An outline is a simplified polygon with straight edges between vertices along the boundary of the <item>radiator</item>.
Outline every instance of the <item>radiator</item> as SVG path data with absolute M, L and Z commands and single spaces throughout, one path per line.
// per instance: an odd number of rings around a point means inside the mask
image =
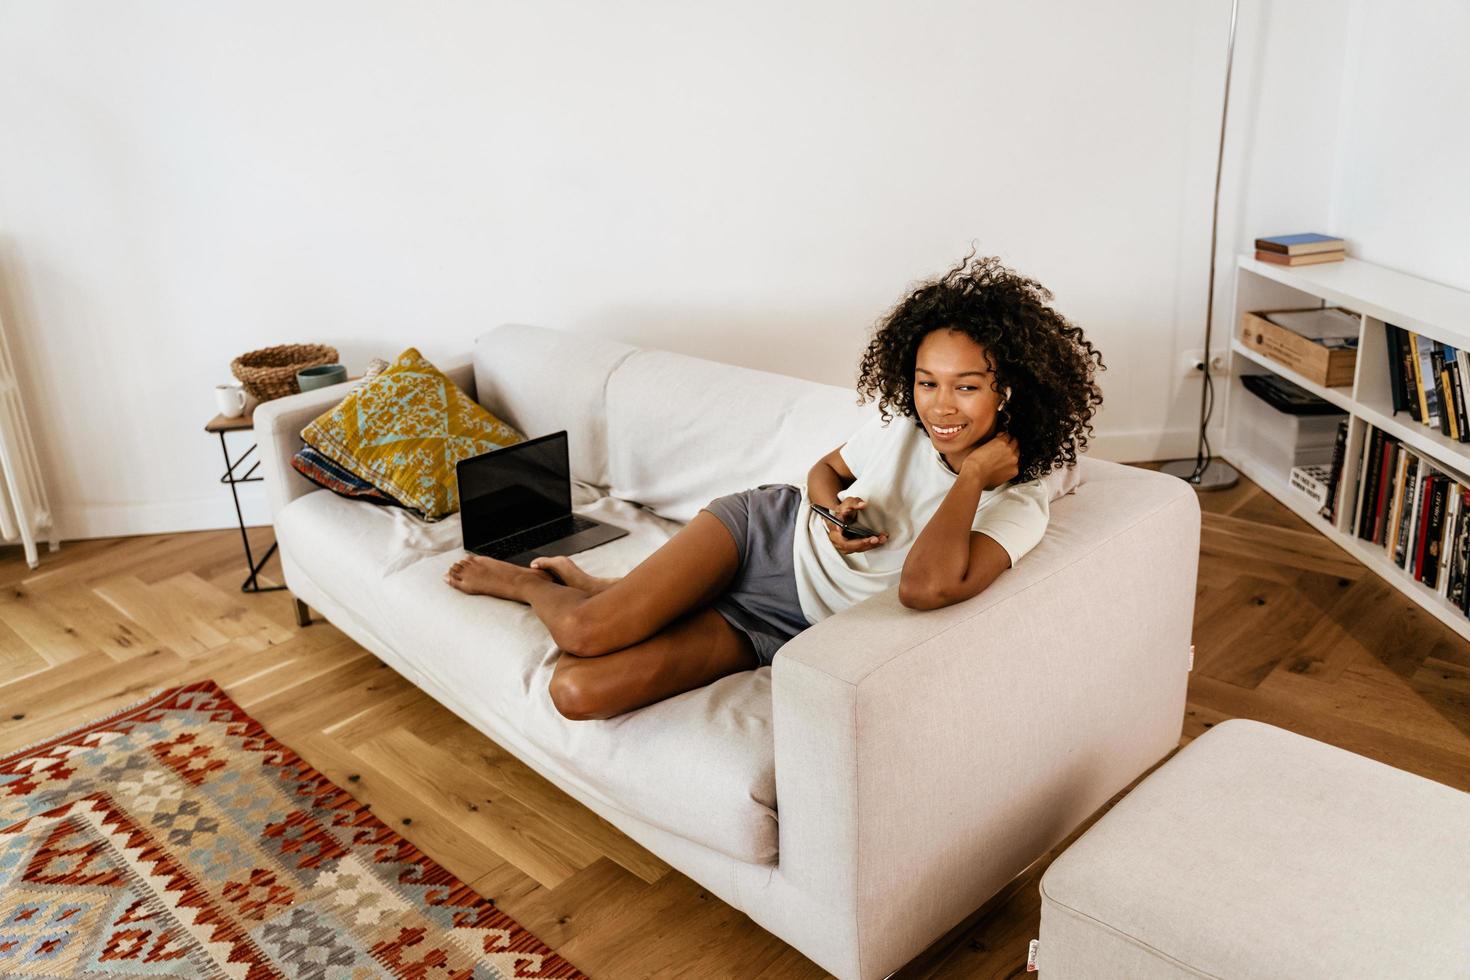
M 6 544 L 23 543 L 28 566 L 36 568 L 39 562 L 37 541 L 43 537 L 48 540 L 50 552 L 58 550 L 59 540 L 44 486 L 3 323 L 0 319 L 0 538 Z

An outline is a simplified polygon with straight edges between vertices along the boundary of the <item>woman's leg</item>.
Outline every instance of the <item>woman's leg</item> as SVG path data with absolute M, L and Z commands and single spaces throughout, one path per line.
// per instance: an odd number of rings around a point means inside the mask
M 643 642 L 601 657 L 587 658 L 563 655 L 557 662 L 549 686 L 551 698 L 561 715 L 573 720 L 609 718 L 711 683 L 729 674 L 758 667 L 759 661 L 747 636 L 730 626 L 713 608 L 705 608 L 686 615 Z
M 649 638 L 683 615 L 708 605 L 726 588 L 739 568 L 739 555 L 733 536 L 720 520 L 707 511 L 701 511 L 676 535 L 621 579 L 595 595 L 554 582 L 549 574 L 481 556 L 471 556 L 456 564 L 444 579 L 460 591 L 495 596 L 529 604 L 562 650 L 580 657 L 596 657 L 624 649 Z

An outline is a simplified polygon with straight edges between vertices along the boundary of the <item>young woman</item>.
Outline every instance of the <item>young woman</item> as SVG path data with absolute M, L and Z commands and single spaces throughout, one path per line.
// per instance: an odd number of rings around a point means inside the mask
M 571 719 L 607 718 L 697 688 L 728 674 L 771 664 L 778 647 L 810 625 L 896 585 L 903 606 L 932 610 L 979 594 L 1041 541 L 1049 519 L 1049 497 L 1041 478 L 1086 450 L 1092 417 L 1103 397 L 1093 377 L 1103 358 L 1077 328 L 1049 306 L 1050 292 L 991 259 L 970 256 L 942 276 L 919 285 L 880 322 L 862 360 L 857 388 L 861 401 L 876 396 L 879 415 L 812 467 L 805 486 L 768 485 L 715 499 L 657 551 L 621 579 L 594 579 L 567 557 L 537 558 L 529 569 L 473 555 L 454 564 L 444 579 L 457 590 L 529 603 L 562 651 L 550 683 L 550 695 L 559 712 Z M 849 539 L 808 506 L 825 504 L 841 519 L 875 529 L 874 536 Z

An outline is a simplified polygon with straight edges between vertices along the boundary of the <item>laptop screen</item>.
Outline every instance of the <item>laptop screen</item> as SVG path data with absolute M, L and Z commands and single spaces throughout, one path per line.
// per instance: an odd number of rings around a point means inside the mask
M 567 433 L 562 431 L 459 461 L 457 475 L 464 545 L 468 549 L 570 514 L 571 498 Z

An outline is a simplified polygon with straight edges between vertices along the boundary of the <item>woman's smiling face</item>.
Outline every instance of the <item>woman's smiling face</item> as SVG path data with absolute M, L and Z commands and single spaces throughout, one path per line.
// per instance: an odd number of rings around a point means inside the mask
M 956 471 L 970 451 L 993 434 L 1003 398 L 993 387 L 993 372 L 982 346 L 963 333 L 952 329 L 942 328 L 931 331 L 923 338 L 917 350 L 914 383 L 914 403 L 916 412 L 932 442 Z

